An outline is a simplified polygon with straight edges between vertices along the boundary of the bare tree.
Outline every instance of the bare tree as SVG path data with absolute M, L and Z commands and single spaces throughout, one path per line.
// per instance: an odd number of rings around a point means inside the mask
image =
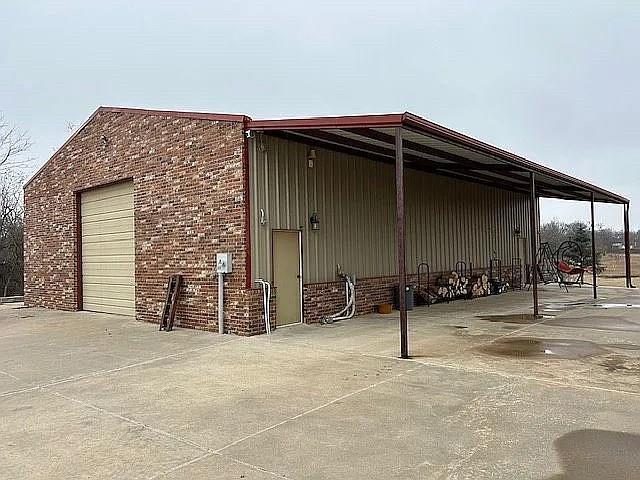
M 31 145 L 29 135 L 24 131 L 9 123 L 0 112 L 0 296 L 19 295 L 23 293 L 23 274 L 24 270 L 23 253 L 23 202 L 22 189 L 24 168 L 31 161 L 25 156 Z
M 19 174 L 9 172 L 0 177 L 0 296 L 14 295 L 21 294 L 23 289 L 23 203 L 21 186 L 23 179 Z
M 5 119 L 4 115 L 0 114 L 0 173 L 5 173 L 9 170 L 26 166 L 28 160 L 24 158 L 24 154 L 31 146 L 31 141 L 28 134 L 24 131 L 11 124 Z

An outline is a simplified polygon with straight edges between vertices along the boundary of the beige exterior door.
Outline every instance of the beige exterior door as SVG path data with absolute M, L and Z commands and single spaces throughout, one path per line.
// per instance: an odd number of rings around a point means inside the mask
M 273 231 L 273 258 L 274 286 L 276 287 L 277 325 L 287 325 L 301 322 L 301 272 L 300 249 L 300 231 Z
M 98 188 L 82 193 L 80 205 L 82 241 L 82 297 L 84 310 L 134 316 L 135 312 L 135 269 L 133 182 L 126 182 Z

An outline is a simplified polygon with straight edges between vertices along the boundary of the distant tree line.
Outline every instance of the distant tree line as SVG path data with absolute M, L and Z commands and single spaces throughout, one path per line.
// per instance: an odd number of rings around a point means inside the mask
M 590 226 L 583 222 L 578 221 L 567 223 L 554 220 L 541 225 L 540 231 L 541 241 L 549 243 L 556 248 L 563 242 L 569 240 L 576 241 L 581 247 L 585 247 L 585 254 L 589 254 L 591 247 L 591 233 Z M 623 230 L 616 230 L 601 225 L 596 227 L 595 236 L 596 249 L 600 254 L 613 253 L 622 253 L 624 244 Z M 630 244 L 633 250 L 640 250 L 640 230 L 630 232 Z
M 24 181 L 22 169 L 28 162 L 23 157 L 31 145 L 28 135 L 24 132 L 11 125 L 0 114 L 0 296 L 23 295 L 23 282 L 24 272 L 23 249 L 24 215 L 22 186 Z

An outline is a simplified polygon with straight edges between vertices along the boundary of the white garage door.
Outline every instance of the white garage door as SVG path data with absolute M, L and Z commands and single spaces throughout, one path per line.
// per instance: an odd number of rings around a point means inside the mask
M 133 182 L 127 182 L 91 190 L 81 194 L 82 269 L 83 293 L 83 310 L 130 315 L 135 315 L 134 252 L 134 225 Z

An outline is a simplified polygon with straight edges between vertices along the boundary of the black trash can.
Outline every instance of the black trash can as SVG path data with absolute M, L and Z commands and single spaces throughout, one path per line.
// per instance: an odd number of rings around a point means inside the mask
M 413 310 L 414 306 L 414 286 L 408 284 L 405 288 L 405 304 L 407 310 Z M 396 285 L 394 288 L 394 297 L 395 309 L 399 309 L 400 300 L 399 293 L 399 286 Z

